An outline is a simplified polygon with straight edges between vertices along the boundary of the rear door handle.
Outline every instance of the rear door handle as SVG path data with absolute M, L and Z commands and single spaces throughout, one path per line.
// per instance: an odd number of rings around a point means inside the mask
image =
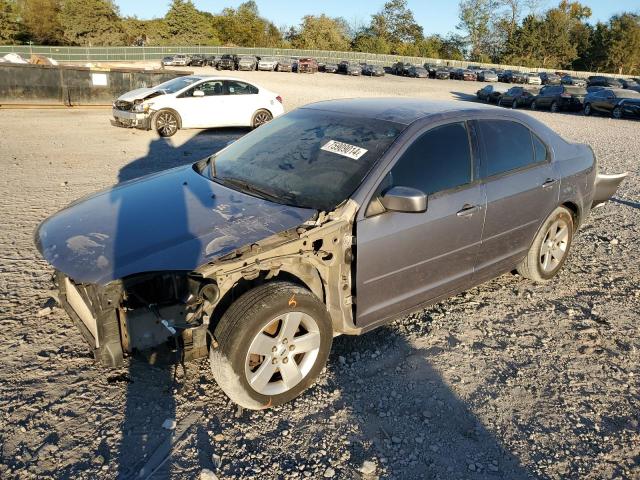
M 457 212 L 456 215 L 460 217 L 467 217 L 471 216 L 481 208 L 477 205 L 475 205 L 465 204 L 462 209 Z
M 557 183 L 557 179 L 549 178 L 548 177 L 542 185 L 542 188 L 547 188 L 552 186 Z

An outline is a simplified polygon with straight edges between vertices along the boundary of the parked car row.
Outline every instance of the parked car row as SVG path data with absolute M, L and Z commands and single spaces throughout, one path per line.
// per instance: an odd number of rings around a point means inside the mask
M 500 106 L 511 108 L 529 108 L 533 110 L 547 109 L 552 112 L 567 111 L 582 112 L 586 115 L 603 114 L 618 119 L 626 117 L 631 118 L 640 118 L 640 93 L 632 89 L 614 88 L 598 86 L 585 87 L 568 84 L 546 85 L 539 90 L 534 87 L 516 86 L 509 88 L 498 85 L 488 85 L 477 91 L 477 98 L 488 103 L 495 103 Z

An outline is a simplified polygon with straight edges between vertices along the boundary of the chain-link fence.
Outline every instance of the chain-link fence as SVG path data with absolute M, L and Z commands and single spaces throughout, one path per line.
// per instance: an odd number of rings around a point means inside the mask
M 142 47 L 76 47 L 24 45 L 16 46 L 0 46 L 0 56 L 10 53 L 16 53 L 27 57 L 32 54 L 36 54 L 67 62 L 151 61 L 159 60 L 166 56 L 174 55 L 180 53 L 188 54 L 221 55 L 227 53 L 263 56 L 311 57 L 320 61 L 337 63 L 341 60 L 356 61 L 385 66 L 390 66 L 397 62 L 404 62 L 419 65 L 427 63 L 452 67 L 466 67 L 471 64 L 487 68 L 497 68 L 528 72 L 554 71 L 552 69 L 534 68 L 510 65 L 476 63 L 465 61 L 391 55 L 355 52 L 291 49 L 234 47 L 190 46 Z M 571 73 L 581 78 L 599 74 L 595 72 L 576 72 Z M 609 75 L 617 77 L 626 77 L 622 75 Z

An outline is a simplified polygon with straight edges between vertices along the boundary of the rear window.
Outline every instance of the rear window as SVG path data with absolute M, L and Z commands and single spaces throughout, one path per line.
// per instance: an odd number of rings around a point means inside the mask
M 483 147 L 483 159 L 481 167 L 481 173 L 483 178 L 489 177 L 521 168 L 545 160 L 547 155 L 545 145 L 524 125 L 509 120 L 479 120 L 478 125 Z

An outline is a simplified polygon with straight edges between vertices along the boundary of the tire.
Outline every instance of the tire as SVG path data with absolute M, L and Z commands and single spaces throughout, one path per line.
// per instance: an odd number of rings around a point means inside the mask
M 161 137 L 171 137 L 177 132 L 180 127 L 180 121 L 177 114 L 169 110 L 161 110 L 157 112 L 154 118 L 154 127 L 155 129 Z
M 512 102 L 511 107 L 513 109 L 517 109 L 518 107 L 516 99 L 515 98 Z
M 313 384 L 325 366 L 332 344 L 333 333 L 331 320 L 323 303 L 307 289 L 290 282 L 275 281 L 263 284 L 243 294 L 223 315 L 214 332 L 219 348 L 210 348 L 210 365 L 216 382 L 232 401 L 245 408 L 259 410 L 283 404 L 292 400 Z M 294 338 L 283 337 L 289 332 L 294 332 Z M 262 351 L 264 355 L 251 352 Z
M 555 101 L 551 103 L 550 110 L 553 113 L 558 113 L 559 111 L 560 110 L 558 105 Z
M 623 115 L 622 109 L 619 107 L 615 107 L 612 112 L 612 117 L 615 119 L 622 119 Z
M 251 125 L 253 129 L 257 128 L 262 125 L 267 123 L 273 119 L 272 115 L 269 111 L 264 109 L 260 109 L 253 114 Z
M 503 104 L 501 96 L 498 100 L 497 105 L 497 106 L 502 107 L 503 107 Z
M 537 111 L 537 105 L 536 100 L 533 100 L 530 106 L 530 109 L 535 111 L 536 109 Z
M 583 112 L 585 116 L 589 116 L 593 113 L 591 105 L 587 103 L 584 107 L 584 108 Z
M 524 277 L 537 282 L 545 282 L 557 275 L 567 259 L 571 245 L 574 231 L 574 225 L 572 213 L 566 207 L 557 207 L 544 222 L 536 235 L 527 255 L 517 267 L 518 273 Z

